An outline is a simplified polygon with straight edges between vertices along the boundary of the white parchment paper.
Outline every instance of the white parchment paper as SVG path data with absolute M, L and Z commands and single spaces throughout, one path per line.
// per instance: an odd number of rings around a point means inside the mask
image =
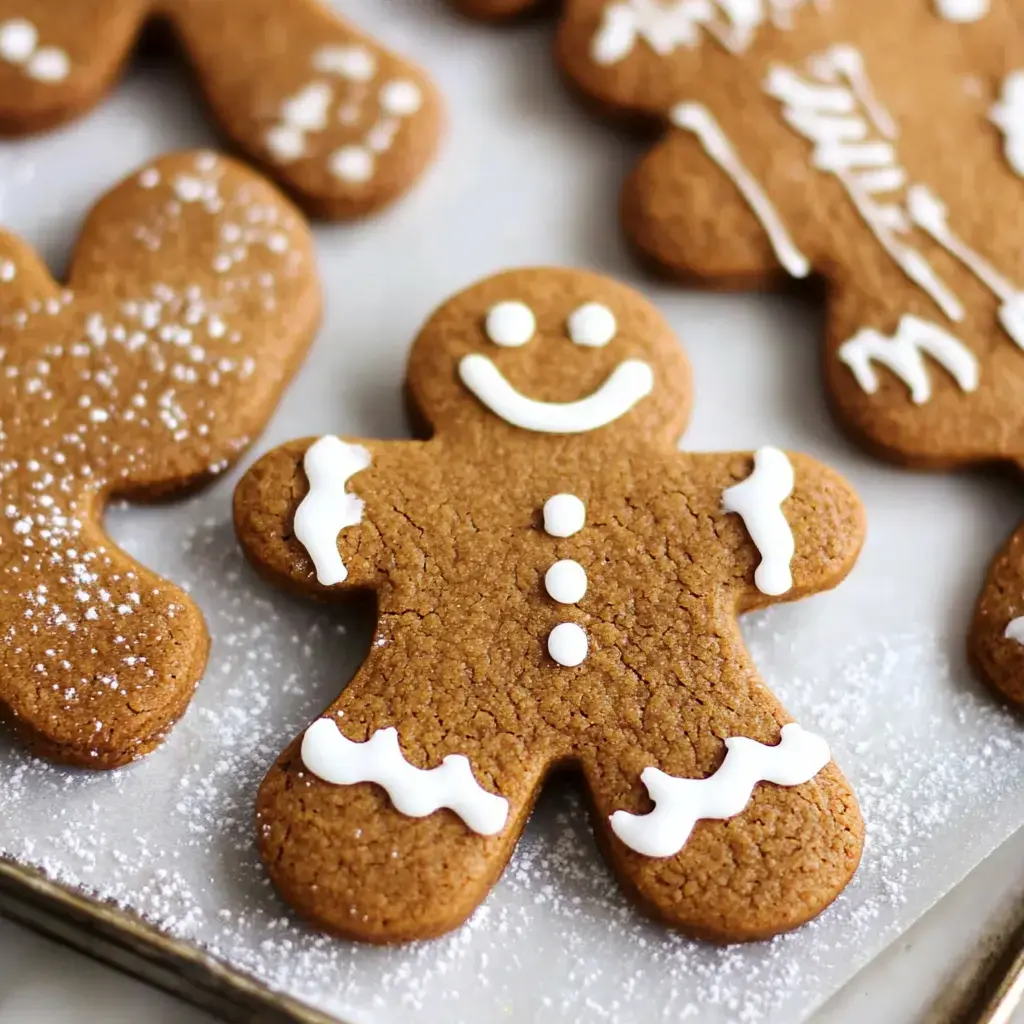
M 504 880 L 466 927 L 441 941 L 390 950 L 363 948 L 313 935 L 296 922 L 270 889 L 254 852 L 251 810 L 255 788 L 272 757 L 328 702 L 353 671 L 369 641 L 372 623 L 357 613 L 309 608 L 266 587 L 243 565 L 229 524 L 232 477 L 194 500 L 170 508 L 115 511 L 111 528 L 125 548 L 189 588 L 207 615 L 214 642 L 209 668 L 188 714 L 162 749 L 136 766 L 110 774 L 74 773 L 31 761 L 0 737 L 0 849 L 68 883 L 131 907 L 172 933 L 195 941 L 242 970 L 352 1022 L 453 1021 L 800 1021 L 1024 820 L 1024 730 L 972 680 L 963 659 L 963 636 L 987 560 L 1020 516 L 1022 491 L 1010 481 L 974 476 L 916 476 L 874 462 L 845 443 L 828 417 L 818 378 L 820 309 L 793 299 L 702 296 L 643 279 L 625 251 L 614 216 L 620 179 L 642 150 L 585 117 L 563 93 L 549 58 L 549 25 L 487 28 L 460 21 L 438 4 L 349 0 L 347 13 L 430 68 L 449 98 L 451 131 L 439 163 L 407 202 L 370 223 L 316 229 L 329 310 L 318 343 L 257 451 L 294 436 L 336 431 L 370 437 L 405 436 L 401 391 L 404 356 L 420 322 L 438 302 L 480 276 L 515 264 L 566 263 L 602 268 L 644 288 L 675 325 L 694 363 L 697 401 L 688 447 L 729 450 L 770 444 L 806 450 L 840 468 L 858 486 L 870 513 L 870 537 L 857 570 L 837 592 L 745 620 L 745 631 L 763 673 L 801 723 L 831 739 L 836 758 L 858 788 L 870 834 L 863 867 L 847 893 L 815 924 L 768 944 L 721 950 L 689 942 L 641 919 L 617 890 L 591 842 L 581 803 L 568 783 L 552 789 L 542 802 Z M 59 270 L 87 206 L 115 180 L 158 151 L 213 142 L 176 64 L 138 70 L 95 115 L 54 135 L 0 146 L 0 221 L 27 236 Z

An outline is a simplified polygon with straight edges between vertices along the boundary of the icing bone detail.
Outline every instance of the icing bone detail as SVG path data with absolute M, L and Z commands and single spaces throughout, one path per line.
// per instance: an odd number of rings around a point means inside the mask
M 584 433 L 606 426 L 624 415 L 652 391 L 654 385 L 653 372 L 648 364 L 638 360 L 627 360 L 619 364 L 597 391 L 578 401 L 562 403 L 541 402 L 524 396 L 511 385 L 490 358 L 473 352 L 463 357 L 459 363 L 459 375 L 466 387 L 492 412 L 513 426 L 536 432 L 559 433 Z
M 789 788 L 811 781 L 832 759 L 828 745 L 823 739 L 805 731 L 796 723 L 783 726 L 779 745 L 767 746 L 743 736 L 725 739 L 726 757 L 716 773 L 704 779 L 675 778 L 654 767 L 647 767 L 640 777 L 656 807 L 644 816 L 620 810 L 610 816 L 611 827 L 618 838 L 632 850 L 649 857 L 667 857 L 675 855 L 685 846 L 697 822 L 702 819 L 727 819 L 741 813 L 750 801 L 755 786 L 765 781 Z
M 428 770 L 416 768 L 405 759 L 399 746 L 397 729 L 391 728 L 378 730 L 363 744 L 344 738 L 333 719 L 320 718 L 306 730 L 301 747 L 301 757 L 306 769 L 325 781 L 339 786 L 365 782 L 376 783 L 386 790 L 393 805 L 400 813 L 417 818 L 425 817 L 444 807 L 453 810 L 473 832 L 483 835 L 496 835 L 504 827 L 508 812 L 508 800 L 484 790 L 474 778 L 468 757 L 458 754 L 447 755 L 440 766 Z
M 874 236 L 910 279 L 929 295 L 952 321 L 962 321 L 965 311 L 956 296 L 944 284 L 926 259 L 901 238 L 911 227 L 906 211 L 897 203 L 880 201 L 875 197 L 904 189 L 907 174 L 899 164 L 893 142 L 898 132 L 888 112 L 875 97 L 858 52 L 847 46 L 838 46 L 810 60 L 808 78 L 783 65 L 771 68 L 764 84 L 765 91 L 783 104 L 783 117 L 794 130 L 814 144 L 813 164 L 820 171 L 835 174 Z
M 337 538 L 342 529 L 356 525 L 361 521 L 364 507 L 362 500 L 345 490 L 351 476 L 371 466 L 371 456 L 365 448 L 347 443 L 334 436 L 324 436 L 307 450 L 303 465 L 311 488 L 297 510 L 294 519 L 294 532 L 313 560 L 319 584 L 329 586 L 344 582 L 349 574 L 337 548 Z
M 810 262 L 795 244 L 776 208 L 758 182 L 743 164 L 731 143 L 710 111 L 700 103 L 679 103 L 669 115 L 672 123 L 695 134 L 707 154 L 731 179 L 765 230 L 774 251 L 785 270 L 793 277 L 804 278 L 810 273 Z
M 795 481 L 793 467 L 785 453 L 773 447 L 763 447 L 754 454 L 754 471 L 746 480 L 727 489 L 723 495 L 723 506 L 726 511 L 739 514 L 763 559 L 755 572 L 755 582 L 759 590 L 767 595 L 778 596 L 790 590 L 793 583 L 790 565 L 795 549 L 793 534 L 780 505 L 792 492 Z
M 1019 176 L 1024 177 L 1024 71 L 1018 70 L 1008 74 L 1004 80 L 1000 100 L 990 111 L 990 119 L 1004 135 L 1004 150 L 1006 158 L 1014 172 Z
M 931 382 L 924 360 L 924 354 L 929 355 L 951 375 L 963 391 L 970 392 L 978 389 L 979 371 L 976 357 L 960 340 L 932 323 L 911 315 L 901 317 L 897 332 L 891 337 L 870 329 L 862 330 L 838 348 L 838 358 L 849 367 L 862 389 L 869 394 L 875 394 L 879 386 L 879 380 L 872 363 L 877 362 L 886 366 L 902 380 L 909 389 L 912 402 L 918 405 L 928 402 L 932 394 Z
M 702 29 L 710 34 L 729 52 L 738 54 L 748 49 L 767 17 L 776 28 L 791 29 L 793 10 L 807 4 L 808 0 L 623 0 L 605 5 L 599 28 L 591 42 L 591 57 L 597 64 L 612 65 L 624 60 L 641 40 L 660 56 L 670 55 L 677 48 L 694 49 L 700 45 Z M 815 6 L 820 8 L 826 0 L 813 0 Z

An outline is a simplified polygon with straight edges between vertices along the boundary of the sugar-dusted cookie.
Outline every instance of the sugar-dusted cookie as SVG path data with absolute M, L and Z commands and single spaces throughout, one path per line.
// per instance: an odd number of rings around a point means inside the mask
M 453 298 L 432 315 L 413 346 L 406 381 L 415 418 L 431 428 L 429 441 L 351 441 L 331 436 L 288 443 L 260 459 L 235 490 L 235 526 L 251 562 L 271 582 L 297 593 L 332 601 L 354 591 L 375 594 L 379 624 L 366 662 L 336 702 L 282 755 L 263 783 L 257 804 L 260 844 L 269 872 L 286 899 L 317 926 L 341 935 L 382 943 L 438 935 L 465 920 L 500 876 L 548 773 L 561 766 L 581 770 L 594 805 L 597 837 L 626 889 L 649 913 L 693 934 L 717 940 L 757 939 L 795 927 L 820 913 L 847 884 L 858 863 L 863 828 L 852 791 L 832 762 L 826 741 L 793 723 L 757 675 L 737 628 L 738 613 L 834 587 L 852 566 L 864 534 L 862 507 L 841 477 L 809 458 L 774 449 L 719 455 L 679 453 L 674 442 L 688 419 L 691 375 L 666 321 L 642 296 L 611 280 L 576 270 L 531 268 L 493 276 Z
M 223 132 L 245 153 L 291 190 L 309 212 L 325 217 L 350 218 L 378 209 L 407 191 L 433 157 L 440 130 L 441 112 L 437 92 L 421 69 L 388 51 L 314 0 L 0 0 L 0 130 L 16 134 L 44 129 L 78 115 L 97 102 L 118 77 L 143 23 L 152 15 L 168 19 L 194 68 L 202 91 Z
M 82 229 L 65 289 L 54 280 L 30 248 L 12 235 L 0 233 L 0 624 L 0 714 L 34 753 L 96 769 L 117 767 L 153 749 L 184 710 L 205 665 L 208 641 L 201 613 L 184 593 L 120 550 L 103 532 L 102 515 L 110 499 L 152 501 L 198 487 L 227 467 L 262 428 L 315 331 L 321 306 L 310 235 L 301 216 L 274 188 L 247 169 L 205 151 L 162 157 L 116 187 L 94 208 Z

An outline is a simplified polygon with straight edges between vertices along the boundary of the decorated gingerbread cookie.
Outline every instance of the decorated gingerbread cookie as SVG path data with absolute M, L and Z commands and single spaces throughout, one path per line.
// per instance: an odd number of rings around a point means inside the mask
M 96 769 L 117 767 L 153 749 L 185 709 L 205 664 L 208 643 L 201 613 L 183 592 L 119 549 L 103 532 L 103 512 L 110 499 L 152 501 L 196 488 L 223 470 L 261 429 L 317 328 L 320 301 L 309 233 L 297 211 L 261 178 L 235 163 L 202 151 L 164 157 L 117 186 L 95 207 L 83 227 L 65 289 L 54 280 L 31 249 L 12 235 L 0 233 L 0 618 L 3 632 L 0 714 L 35 754 Z
M 77 116 L 97 102 L 118 77 L 143 23 L 152 15 L 168 19 L 194 68 L 203 94 L 226 136 L 292 191 L 312 214 L 349 219 L 380 208 L 406 191 L 433 157 L 440 129 L 440 103 L 434 88 L 421 69 L 389 52 L 314 0 L 0 0 L 0 129 L 14 134 L 38 131 Z
M 413 346 L 406 381 L 414 418 L 428 427 L 428 441 L 352 441 L 332 436 L 292 442 L 259 459 L 235 490 L 235 528 L 252 563 L 271 582 L 298 594 L 334 601 L 354 592 L 375 595 L 379 621 L 367 661 L 339 698 L 287 749 L 265 779 L 257 803 L 262 856 L 278 889 L 307 919 L 336 934 L 384 943 L 437 935 L 464 921 L 499 878 L 548 774 L 561 767 L 581 771 L 594 806 L 597 838 L 627 891 L 653 915 L 692 934 L 718 940 L 758 939 L 798 926 L 823 910 L 848 883 L 860 856 L 862 824 L 852 791 L 831 760 L 827 741 L 792 721 L 758 676 L 740 636 L 737 614 L 835 586 L 851 568 L 863 539 L 864 515 L 851 489 L 837 474 L 808 458 L 774 449 L 719 455 L 679 453 L 674 444 L 688 417 L 691 375 L 666 321 L 643 297 L 612 280 L 572 269 L 531 269 L 499 274 L 457 295 L 432 315 Z

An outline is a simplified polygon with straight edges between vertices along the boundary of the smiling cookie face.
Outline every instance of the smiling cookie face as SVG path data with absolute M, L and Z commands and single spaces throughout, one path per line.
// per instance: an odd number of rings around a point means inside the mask
M 607 278 L 582 271 L 545 269 L 513 270 L 482 281 L 448 302 L 431 317 L 414 344 L 406 377 L 416 412 L 439 433 L 450 429 L 538 438 L 545 435 L 623 435 L 674 442 L 685 426 L 690 408 L 690 372 L 684 353 L 661 314 L 635 292 Z

